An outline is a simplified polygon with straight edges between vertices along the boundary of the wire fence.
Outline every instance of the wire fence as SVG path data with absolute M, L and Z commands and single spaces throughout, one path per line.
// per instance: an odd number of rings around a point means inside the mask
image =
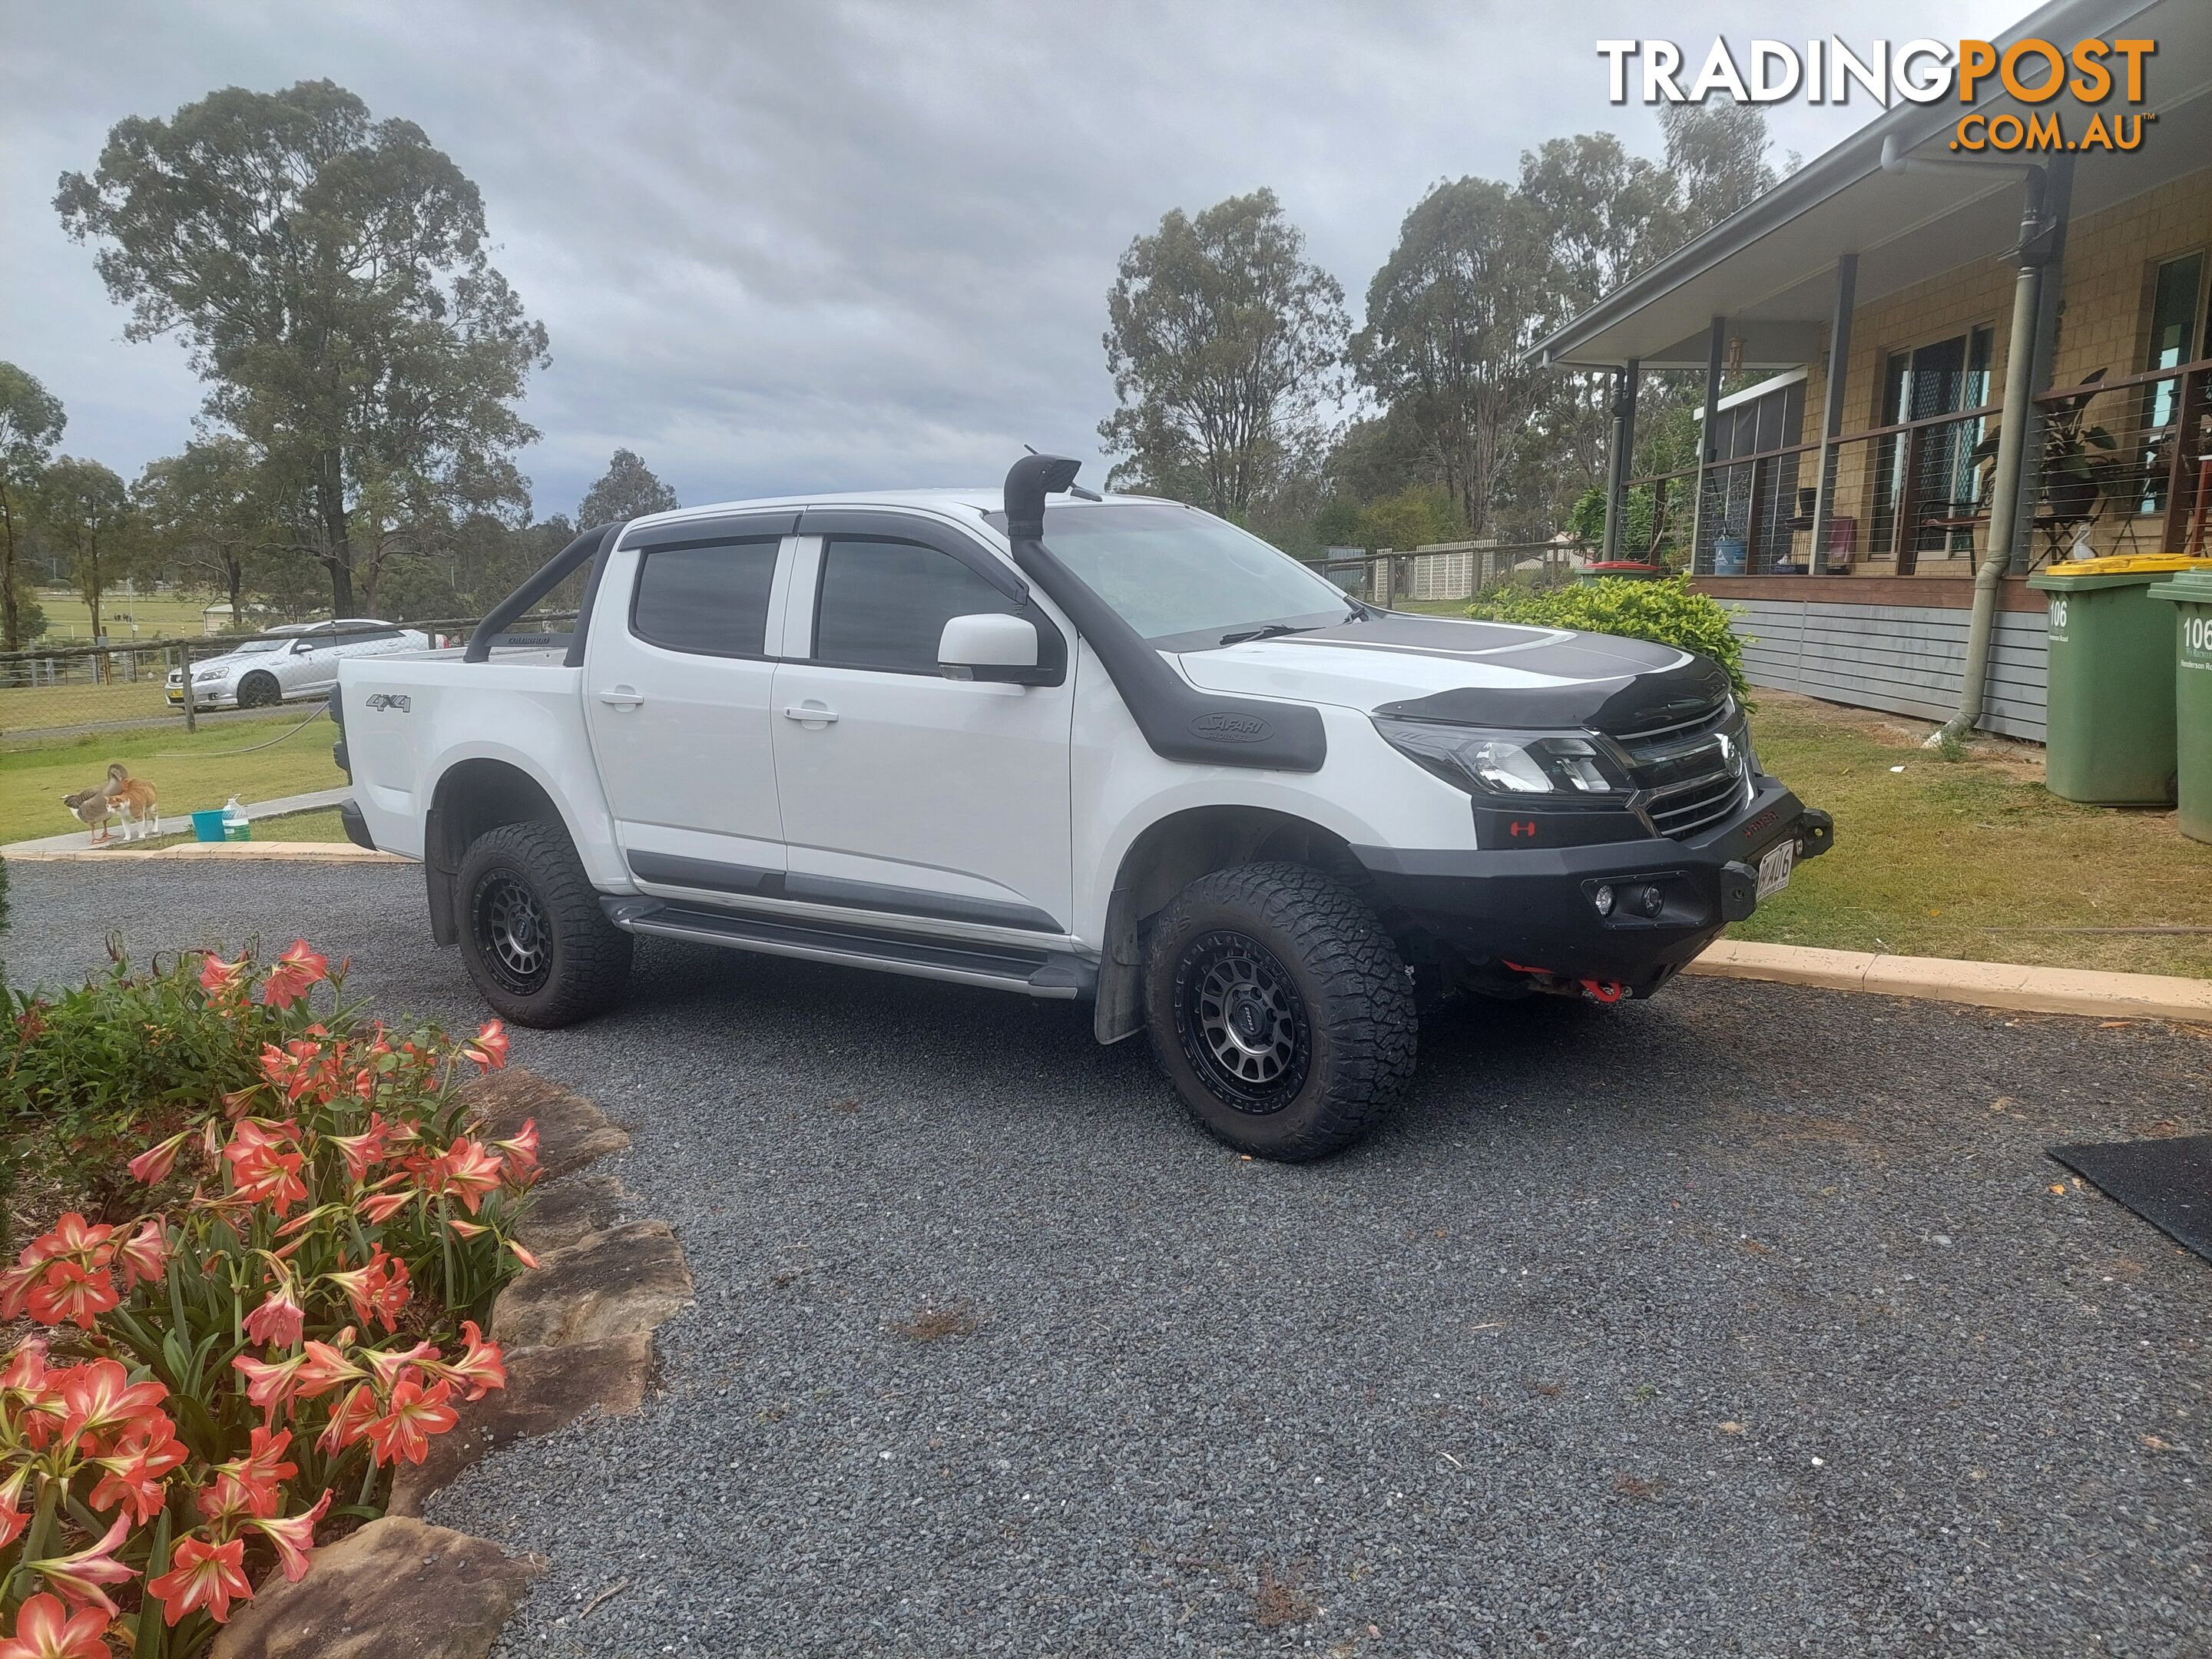
M 326 696 L 342 660 L 350 656 L 464 646 L 482 618 L 429 619 L 404 624 L 324 625 L 307 631 L 294 627 L 258 634 L 191 636 L 102 643 L 71 641 L 0 655 L 0 746 L 20 747 L 90 733 L 165 726 L 195 732 L 203 725 L 289 716 L 295 721 Z M 501 637 L 518 645 L 558 638 L 574 621 L 574 611 L 534 615 L 513 624 Z
M 1443 544 L 1407 552 L 1385 550 L 1369 555 L 1325 560 L 1321 567 L 1328 579 L 1351 596 L 1385 606 L 1408 602 L 1431 603 L 1472 599 L 1476 594 L 1511 582 L 1545 588 L 1571 582 L 1594 550 L 1589 543 L 1557 539 L 1513 543 L 1479 542 Z
M 1692 567 L 1698 574 L 1971 574 L 1987 547 L 2000 407 L 1979 403 L 1838 435 L 1826 446 L 1812 439 L 1629 481 L 1623 554 Z M 2212 358 L 2120 377 L 2100 375 L 2036 395 L 2015 568 L 2082 556 L 2212 550 Z M 1824 458 L 1832 500 L 1820 548 L 1813 547 Z

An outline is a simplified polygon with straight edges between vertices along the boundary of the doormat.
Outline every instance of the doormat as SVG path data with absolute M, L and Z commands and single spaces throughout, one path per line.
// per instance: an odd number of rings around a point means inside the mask
M 2199 1255 L 2212 1261 L 2212 1134 L 2072 1146 L 2050 1149 L 2050 1156 L 2072 1170 L 2112 1199 L 2136 1213 Z

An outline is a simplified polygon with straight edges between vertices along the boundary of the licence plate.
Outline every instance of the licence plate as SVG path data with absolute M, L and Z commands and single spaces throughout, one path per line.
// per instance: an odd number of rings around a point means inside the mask
M 1788 886 L 1793 872 L 1796 845 L 1794 838 L 1781 842 L 1762 855 L 1759 867 L 1756 901 L 1761 902 Z

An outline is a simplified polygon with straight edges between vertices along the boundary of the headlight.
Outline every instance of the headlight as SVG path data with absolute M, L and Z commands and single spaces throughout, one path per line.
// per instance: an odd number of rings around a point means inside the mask
M 196 684 L 219 680 L 227 677 L 228 671 L 222 668 L 196 669 L 191 676 Z
M 1379 717 L 1373 721 L 1385 741 L 1426 769 L 1473 794 L 1515 799 L 1531 805 L 1540 796 L 1552 808 L 1620 808 L 1626 805 L 1632 788 L 1607 749 L 1583 734 L 1508 732 Z

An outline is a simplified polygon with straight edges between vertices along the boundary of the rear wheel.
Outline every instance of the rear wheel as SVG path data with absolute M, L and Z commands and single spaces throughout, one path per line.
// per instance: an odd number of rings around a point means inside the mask
M 281 689 L 276 680 L 268 673 L 256 672 L 246 676 L 240 683 L 237 693 L 237 705 L 242 708 L 274 707 L 282 702 Z
M 538 821 L 500 825 L 473 842 L 464 856 L 457 880 L 463 952 L 471 980 L 501 1017 L 530 1027 L 556 1027 L 578 1023 L 617 1005 L 627 989 L 632 959 L 632 937 L 608 921 L 570 841 L 559 827 Z
M 1416 1036 L 1413 987 L 1395 945 L 1366 906 L 1342 885 L 1306 866 L 1266 862 L 1212 873 L 1190 884 L 1155 921 L 1146 962 L 1146 1014 L 1155 1053 L 1187 1103 L 1215 1136 L 1253 1155 L 1296 1162 L 1326 1156 L 1358 1139 L 1402 1092 L 1413 1071 Z

